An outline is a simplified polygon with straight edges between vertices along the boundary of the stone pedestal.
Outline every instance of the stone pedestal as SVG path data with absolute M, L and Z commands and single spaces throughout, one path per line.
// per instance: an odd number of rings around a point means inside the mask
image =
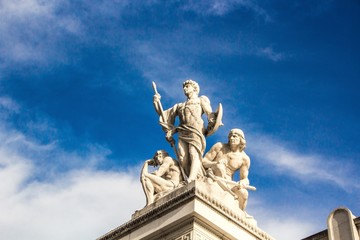
M 154 240 L 216 240 L 220 239 L 227 240 L 253 240 L 257 239 L 266 240 L 273 240 L 273 238 L 257 227 L 256 222 L 253 218 L 238 208 L 237 202 L 230 194 L 225 192 L 215 183 L 210 183 L 198 181 L 194 181 L 189 184 L 175 190 L 164 196 L 152 204 L 134 213 L 130 221 L 107 233 L 97 240 L 135 240 L 139 239 Z

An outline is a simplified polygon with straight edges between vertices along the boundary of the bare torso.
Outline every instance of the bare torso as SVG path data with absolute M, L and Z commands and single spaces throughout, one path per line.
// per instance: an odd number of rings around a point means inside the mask
M 202 130 L 204 126 L 204 123 L 202 119 L 203 110 L 201 105 L 201 101 L 199 97 L 194 98 L 190 99 L 189 100 L 183 103 L 179 104 L 178 109 L 178 114 L 180 122 L 180 124 L 191 126 L 192 126 L 199 130 Z
M 235 171 L 239 169 L 242 165 L 244 163 L 244 159 L 246 156 L 247 155 L 243 152 L 235 151 L 237 152 L 232 152 L 229 148 L 228 146 L 224 145 L 217 155 L 215 159 L 216 162 L 219 162 L 221 160 L 226 160 L 225 167 L 226 165 L 226 177 L 230 179 L 231 179 Z

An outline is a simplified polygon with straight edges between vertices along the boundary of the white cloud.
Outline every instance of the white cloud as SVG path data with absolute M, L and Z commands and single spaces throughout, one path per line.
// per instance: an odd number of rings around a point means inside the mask
M 129 41 L 131 51 L 127 55 L 128 61 L 140 70 L 144 78 L 149 81 L 149 88 L 151 85 L 151 81 L 155 81 L 158 87 L 159 92 L 162 96 L 164 102 L 169 99 L 174 103 L 185 99 L 182 88 L 182 83 L 187 79 L 192 79 L 198 82 L 200 86 L 200 95 L 207 95 L 216 106 L 220 98 L 218 82 L 222 82 L 225 86 L 226 81 L 221 79 L 214 79 L 214 77 L 204 74 L 195 67 L 199 56 L 206 56 L 207 54 L 222 55 L 233 55 L 246 54 L 242 52 L 243 48 L 231 42 L 227 42 L 220 39 L 215 39 L 204 37 L 200 37 L 199 41 L 193 42 L 193 35 L 199 31 L 202 31 L 200 26 L 191 25 L 193 26 L 184 25 L 175 31 L 168 33 L 153 33 L 151 39 L 141 41 L 137 40 Z M 169 107 L 173 105 L 166 105 L 164 108 Z M 183 38 L 178 36 L 185 36 Z
M 256 197 L 256 193 L 250 195 L 249 202 L 246 211 L 256 219 L 258 227 L 265 231 L 277 240 L 300 239 L 311 235 L 322 230 L 321 227 L 326 228 L 326 216 L 323 220 L 320 216 L 314 216 L 314 210 L 308 208 L 298 207 L 295 211 L 292 207 L 290 211 L 283 209 L 279 210 L 279 205 L 275 202 L 270 202 L 266 199 L 260 199 Z M 272 194 L 276 194 L 275 188 Z
M 159 41 L 155 40 L 151 41 L 133 41 L 131 49 L 135 50 L 128 57 L 131 64 L 137 66 L 142 73 L 145 79 L 149 80 L 149 89 L 151 86 L 151 82 L 154 81 L 157 85 L 159 92 L 163 98 L 162 101 L 172 100 L 181 101 L 185 99 L 182 88 L 182 83 L 187 79 L 191 78 L 197 81 L 202 78 L 201 74 L 194 72 L 191 67 L 192 62 L 189 58 L 188 62 L 176 55 L 171 47 L 164 43 L 159 39 Z M 167 105 L 163 107 L 166 108 L 173 106 L 171 105 Z M 174 45 L 175 38 L 172 43 Z
M 134 64 L 142 68 L 142 71 L 145 78 L 163 81 L 164 82 L 174 82 L 170 80 L 175 80 L 177 76 L 182 72 L 183 75 L 185 71 L 180 70 L 184 67 L 176 68 L 174 67 L 181 65 L 177 59 L 166 51 L 162 51 L 152 44 L 154 42 L 135 41 L 133 48 L 136 52 L 131 59 Z
M 8 112 L 18 112 L 20 108 L 20 106 L 14 101 L 11 98 L 3 96 L 0 96 L 0 110 L 6 110 Z
M 81 154 L 65 152 L 54 145 L 50 147 L 39 144 L 28 139 L 22 134 L 14 130 L 9 131 L 2 128 L 0 136 L 0 213 L 0 230 L 2 238 L 12 240 L 25 238 L 30 239 L 70 239 L 95 239 L 108 231 L 129 220 L 132 213 L 145 205 L 145 197 L 142 192 L 138 176 L 140 167 L 136 166 L 136 169 L 123 169 L 119 171 L 112 170 L 104 171 L 96 170 L 91 163 L 78 169 L 76 168 L 64 172 L 56 171 L 49 177 L 43 179 L 37 174 L 47 170 L 41 164 L 37 164 L 38 160 L 32 158 L 33 156 L 46 157 L 50 150 L 53 154 L 52 158 L 60 158 L 60 160 L 52 159 L 44 159 L 56 165 L 64 159 L 70 159 L 77 162 L 90 162 L 100 158 L 104 158 L 102 150 L 98 152 L 94 151 L 87 154 Z
M 359 189 L 360 187 L 359 183 L 349 176 L 353 175 L 351 171 L 352 168 L 348 166 L 344 163 L 340 165 L 334 160 L 328 157 L 324 157 L 319 155 L 313 154 L 300 153 L 290 149 L 286 144 L 280 142 L 274 138 L 269 137 L 265 135 L 254 134 L 247 137 L 250 139 L 251 144 L 248 148 L 254 156 L 269 165 L 273 166 L 276 171 L 281 174 L 285 174 L 296 178 L 302 181 L 303 183 L 316 182 L 320 181 L 335 184 L 339 187 L 345 190 L 353 188 Z
M 2 237 L 11 240 L 26 238 L 31 239 L 94 239 L 108 231 L 129 220 L 130 216 L 137 209 L 142 207 L 144 203 L 144 198 L 137 178 L 124 172 L 104 172 L 98 171 L 85 170 L 81 171 L 72 171 L 58 177 L 54 182 L 48 183 L 32 181 L 22 188 L 19 180 L 10 192 L 2 193 L 0 209 L 1 210 L 0 223 L 0 230 Z M 1 180 L 8 179 L 8 181 L 2 181 L 3 184 L 14 180 L 15 176 L 21 177 L 30 173 L 22 168 L 14 166 L 8 166 L 0 172 Z M 17 226 L 22 226 L 20 232 Z
M 1 58 L 5 64 L 9 65 L 14 62 L 30 63 L 47 63 L 47 61 L 63 61 L 65 57 L 59 46 L 64 40 L 66 35 L 80 35 L 82 30 L 82 25 L 76 17 L 64 14 L 62 15 L 58 13 L 59 8 L 67 4 L 66 0 L 58 1 L 19 0 L 6 0 L 1 2 L 0 15 L 0 32 L 1 36 L 0 43 L 0 50 L 2 54 Z
M 258 226 L 268 233 L 271 232 L 271 236 L 278 240 L 299 239 L 309 236 L 320 230 L 314 227 L 314 223 L 308 220 L 300 219 L 296 217 L 291 217 L 291 215 L 286 216 L 284 213 L 279 214 L 279 213 L 272 212 L 268 217 L 259 216 L 258 213 L 256 215 L 261 222 L 261 226 Z
M 178 52 L 171 57 L 167 52 L 182 50 L 182 51 L 200 55 L 209 54 L 209 49 L 216 54 L 245 54 L 254 52 L 246 46 L 242 46 L 245 40 L 241 40 L 242 44 L 238 44 L 239 39 L 227 41 L 220 39 L 198 39 L 205 44 L 193 46 L 193 35 L 199 33 L 194 24 L 184 26 L 167 36 L 163 36 L 164 33 L 152 34 L 153 43 L 139 42 L 132 38 L 135 33 L 127 32 L 121 25 L 121 18 L 123 14 L 135 14 L 139 8 L 146 8 L 160 3 L 155 1 L 144 4 L 140 1 L 117 1 L 111 2 L 81 1 L 76 3 L 66 0 L 55 1 L 21 0 L 4 0 L 0 9 L 0 50 L 1 54 L 0 61 L 4 70 L 15 63 L 25 63 L 41 65 L 50 65 L 55 62 L 68 62 L 74 55 L 69 56 L 69 42 L 75 45 L 79 43 L 83 45 L 89 42 L 115 45 L 121 42 L 129 47 L 123 47 L 120 51 L 129 51 L 133 50 L 146 52 L 148 47 L 158 41 L 158 52 L 165 52 L 165 57 L 157 54 L 150 56 L 145 60 L 153 61 L 153 65 L 162 66 L 168 72 L 180 72 L 184 75 L 189 74 L 189 67 L 191 63 L 184 67 L 186 60 L 179 58 Z M 211 1 L 189 1 L 183 4 L 184 9 L 194 11 L 199 14 L 206 12 L 213 14 L 224 14 L 238 7 L 244 7 L 252 10 L 258 15 L 267 16 L 265 12 L 255 1 L 247 0 L 235 0 L 223 1 L 213 0 Z M 276 61 L 280 60 L 284 57 L 280 54 L 265 48 L 256 53 Z M 99 34 L 93 34 L 88 23 L 89 19 L 97 19 L 93 24 L 97 24 L 96 29 L 103 32 Z M 109 28 L 118 33 L 105 37 Z M 144 75 L 154 75 L 154 71 L 149 68 Z M 84 11 L 77 11 L 78 5 Z M 129 57 L 132 58 L 132 53 L 128 52 Z M 137 61 L 144 62 L 140 57 Z M 139 50 L 133 47 L 140 47 Z M 114 22 L 118 22 L 115 27 Z M 190 36 L 187 40 L 186 35 Z
M 267 12 L 257 4 L 257 2 L 253 0 L 203 0 L 199 1 L 189 0 L 185 2 L 183 8 L 185 10 L 197 12 L 198 14 L 211 15 L 224 15 L 238 8 L 242 7 L 250 10 L 254 12 L 258 16 L 262 17 L 266 21 L 270 21 L 271 19 Z
M 264 47 L 266 48 L 261 48 L 257 50 L 257 55 L 263 57 L 267 58 L 275 62 L 277 62 L 285 59 L 285 54 L 281 53 L 275 52 L 272 47 Z
M 25 238 L 30 239 L 85 239 L 95 239 L 108 231 L 129 220 L 133 212 L 145 205 L 145 197 L 142 192 L 139 180 L 139 166 L 133 169 L 111 170 L 105 171 L 97 170 L 98 163 L 105 159 L 109 151 L 105 148 L 96 144 L 89 144 L 85 152 L 67 152 L 54 142 L 42 144 L 13 128 L 2 119 L 0 119 L 0 226 L 1 238 L 12 240 Z M 0 101 L 1 106 L 11 109 L 15 106 L 19 109 L 19 105 L 9 98 L 2 97 Z M 44 123 L 40 123 L 44 129 Z
M 224 127 L 230 130 L 232 128 L 243 128 L 247 141 L 247 146 L 246 151 L 251 158 L 256 159 L 264 166 L 271 166 L 269 173 L 276 175 L 285 175 L 301 181 L 303 184 L 324 183 L 336 186 L 347 192 L 352 192 L 360 189 L 359 179 L 356 173 L 358 168 L 349 158 L 349 161 L 336 159 L 332 156 L 327 156 L 314 153 L 309 150 L 301 152 L 294 147 L 296 143 L 285 142 L 275 137 L 255 130 L 260 127 L 244 121 L 239 127 L 239 113 L 237 108 L 230 104 L 226 110 L 228 113 L 228 117 Z M 222 135 L 217 134 L 221 142 L 226 142 L 227 136 L 227 132 L 222 131 Z

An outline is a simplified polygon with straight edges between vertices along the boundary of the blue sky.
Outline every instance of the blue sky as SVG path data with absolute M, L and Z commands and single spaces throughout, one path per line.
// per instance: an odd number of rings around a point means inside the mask
M 258 221 L 257 225 L 278 239 L 300 239 L 325 228 L 328 215 L 335 207 L 344 206 L 350 208 L 354 215 L 359 216 L 360 182 L 359 172 L 360 112 L 359 90 L 360 70 L 360 2 L 355 0 L 341 1 L 330 0 L 304 1 L 211 0 L 207 1 L 134 1 L 2 0 L 0 6 L 0 235 L 3 239 L 93 239 L 129 220 L 134 211 L 143 207 L 146 201 L 139 180 L 139 172 L 144 160 L 151 158 L 157 149 L 172 151 L 165 140 L 152 105 L 152 81 L 156 81 L 164 109 L 184 100 L 181 83 L 190 77 L 200 83 L 201 93 L 208 96 L 214 109 L 221 101 L 224 109 L 224 126 L 207 140 L 207 150 L 218 141 L 225 142 L 228 131 L 232 128 L 244 129 L 248 145 L 246 151 L 251 158 L 250 181 L 258 190 L 251 193 L 247 211 Z

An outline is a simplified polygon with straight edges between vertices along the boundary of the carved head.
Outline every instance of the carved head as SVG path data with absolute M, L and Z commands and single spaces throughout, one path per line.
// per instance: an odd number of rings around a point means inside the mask
M 153 158 L 155 163 L 154 166 L 157 166 L 162 164 L 163 163 L 163 159 L 168 156 L 170 155 L 164 150 L 160 150 L 156 151 L 156 152 Z
M 245 149 L 246 146 L 246 142 L 244 132 L 240 129 L 234 128 L 236 129 L 231 129 L 228 135 L 228 143 L 229 145 L 238 144 L 240 149 L 241 150 Z
M 200 90 L 199 84 L 193 80 L 189 79 L 187 80 L 183 83 L 183 87 L 184 89 L 186 85 L 190 85 L 194 88 L 194 92 L 195 90 L 196 94 L 199 94 Z

